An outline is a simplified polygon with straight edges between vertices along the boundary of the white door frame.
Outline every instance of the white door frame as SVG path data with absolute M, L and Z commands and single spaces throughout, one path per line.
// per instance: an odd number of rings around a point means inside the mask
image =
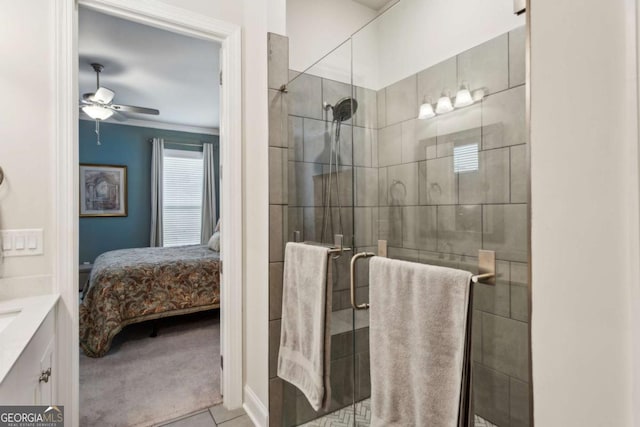
M 221 251 L 223 255 L 224 274 L 221 278 L 221 347 L 224 351 L 225 361 L 222 375 L 224 404 L 229 409 L 242 407 L 243 359 L 243 344 L 242 209 L 242 134 L 241 27 L 153 0 L 135 2 L 128 0 L 54 0 L 55 22 L 53 46 L 55 91 L 53 104 L 55 133 L 52 155 L 54 162 L 52 181 L 53 198 L 55 205 L 53 214 L 54 236 L 54 288 L 61 296 L 57 314 L 58 352 L 58 403 L 66 405 L 67 425 L 79 426 L 79 347 L 77 286 L 79 237 L 78 230 L 78 166 L 78 49 L 77 44 L 78 4 L 111 15 L 189 36 L 222 43 L 221 68 L 225 81 L 221 89 L 220 112 L 221 163 L 224 167 L 224 178 L 221 182 L 221 217 L 225 219 Z M 212 360 L 214 370 L 219 362 Z

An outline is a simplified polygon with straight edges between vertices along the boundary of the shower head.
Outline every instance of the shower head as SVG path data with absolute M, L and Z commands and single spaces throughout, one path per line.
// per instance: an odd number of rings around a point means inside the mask
M 357 110 L 358 105 L 357 101 L 353 98 L 349 97 L 341 98 L 334 106 L 331 106 L 333 113 L 334 120 L 341 122 L 349 120 L 352 116 Z

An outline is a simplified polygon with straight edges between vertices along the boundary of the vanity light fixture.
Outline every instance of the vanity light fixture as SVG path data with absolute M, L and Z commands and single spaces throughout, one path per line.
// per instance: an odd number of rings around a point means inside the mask
M 472 105 L 474 101 L 470 92 L 468 88 L 463 85 L 459 90 L 456 95 L 454 104 L 455 108 L 460 108 Z
M 454 103 L 444 90 L 443 95 L 438 100 L 434 110 L 433 105 L 425 100 L 420 106 L 419 111 L 418 119 L 427 119 L 453 111 L 455 109 L 464 108 L 482 100 L 486 94 L 483 88 L 471 92 L 466 84 L 463 84 L 456 94 Z
M 478 89 L 474 91 L 473 90 L 472 97 L 474 103 L 480 101 L 484 98 L 485 94 L 485 93 L 484 89 Z
M 420 106 L 418 119 L 428 119 L 434 117 L 435 117 L 436 114 L 431 103 L 425 101 L 425 102 Z
M 438 114 L 442 114 L 447 113 L 453 111 L 454 108 L 452 104 L 451 99 L 446 95 L 442 95 L 438 100 L 435 111 Z

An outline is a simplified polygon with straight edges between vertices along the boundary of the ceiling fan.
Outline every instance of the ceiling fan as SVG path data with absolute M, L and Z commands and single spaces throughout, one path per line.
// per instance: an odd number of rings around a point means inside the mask
M 158 115 L 160 110 L 136 106 L 124 105 L 116 104 L 112 103 L 116 93 L 107 88 L 100 86 L 100 74 L 104 67 L 101 63 L 90 63 L 96 74 L 96 92 L 92 93 L 84 93 L 80 102 L 80 107 L 83 112 L 96 121 L 96 133 L 98 137 L 98 145 L 100 145 L 99 134 L 99 122 L 114 116 L 117 120 L 122 121 L 126 120 L 126 116 L 120 113 L 130 113 Z
M 112 101 L 115 95 L 113 91 L 107 88 L 100 86 L 100 73 L 105 67 L 97 62 L 90 64 L 96 73 L 96 93 L 84 93 L 81 102 L 80 100 L 82 110 L 93 119 L 98 120 L 105 120 L 115 114 L 117 117 L 119 112 L 158 115 L 160 110 L 136 106 L 113 104 Z

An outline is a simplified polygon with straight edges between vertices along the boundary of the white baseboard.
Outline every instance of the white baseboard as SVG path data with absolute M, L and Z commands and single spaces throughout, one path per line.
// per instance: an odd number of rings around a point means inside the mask
M 244 400 L 243 407 L 248 416 L 249 416 L 256 427 L 268 427 L 268 410 L 250 387 L 245 385 L 244 390 Z

